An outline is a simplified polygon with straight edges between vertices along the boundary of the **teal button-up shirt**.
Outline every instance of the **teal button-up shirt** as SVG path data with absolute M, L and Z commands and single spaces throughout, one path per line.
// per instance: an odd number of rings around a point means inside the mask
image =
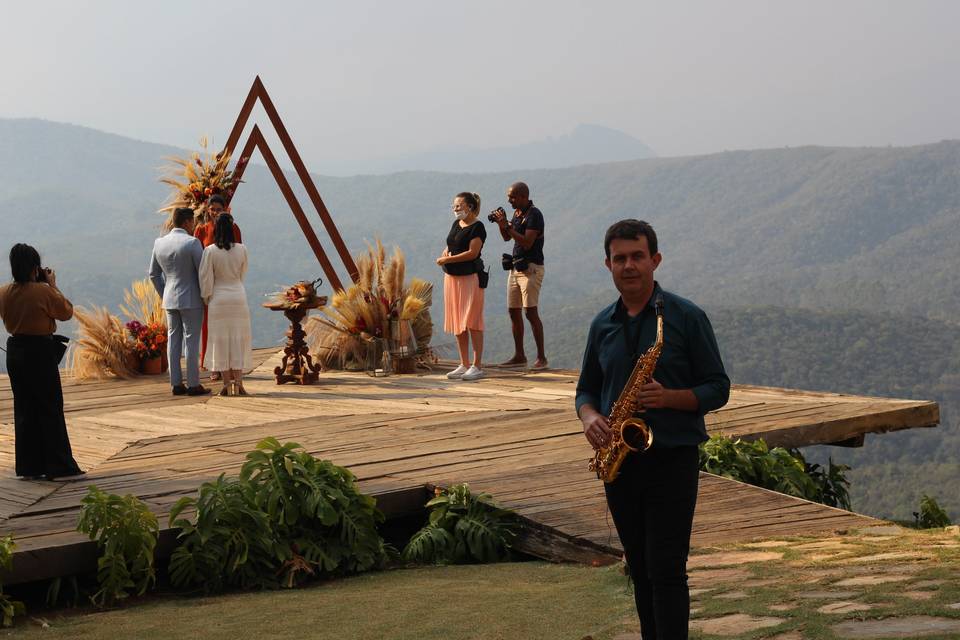
M 606 416 L 621 393 L 634 368 L 633 343 L 628 347 L 624 332 L 636 342 L 638 331 L 637 356 L 643 353 L 655 342 L 656 330 L 655 299 L 661 294 L 664 302 L 664 345 L 654 373 L 654 379 L 668 389 L 691 389 L 699 401 L 698 411 L 690 412 L 673 409 L 648 409 L 639 415 L 653 430 L 655 446 L 666 447 L 697 445 L 707 439 L 703 415 L 725 405 L 729 397 L 730 381 L 725 371 L 712 327 L 704 311 L 690 301 L 663 290 L 655 283 L 654 291 L 646 307 L 636 317 L 630 318 L 620 299 L 601 311 L 591 323 L 576 393 L 576 409 L 588 403 Z

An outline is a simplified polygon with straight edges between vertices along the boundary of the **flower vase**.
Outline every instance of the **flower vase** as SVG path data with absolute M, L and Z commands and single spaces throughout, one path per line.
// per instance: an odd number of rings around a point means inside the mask
M 144 358 L 141 364 L 141 372 L 146 375 L 156 375 L 162 373 L 162 358 L 159 356 Z

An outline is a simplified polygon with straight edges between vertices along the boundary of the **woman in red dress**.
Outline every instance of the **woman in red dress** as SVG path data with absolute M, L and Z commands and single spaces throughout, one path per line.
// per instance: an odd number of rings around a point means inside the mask
M 227 210 L 225 199 L 218 194 L 213 194 L 208 200 L 206 206 L 206 221 L 202 224 L 196 225 L 194 235 L 200 241 L 204 248 L 215 243 L 214 232 L 216 219 Z M 203 364 L 206 352 L 208 333 L 208 320 L 206 307 L 204 307 L 204 316 L 202 326 L 200 362 Z M 233 227 L 234 242 L 238 243 L 242 242 L 240 227 L 234 222 Z M 220 373 L 215 371 L 211 373 L 211 381 L 220 379 Z

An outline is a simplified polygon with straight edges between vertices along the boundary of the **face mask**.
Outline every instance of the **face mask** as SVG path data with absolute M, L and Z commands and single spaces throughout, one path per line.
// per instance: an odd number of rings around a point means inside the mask
M 456 219 L 461 221 L 464 220 L 468 217 L 469 213 L 466 211 L 459 211 L 454 214 Z

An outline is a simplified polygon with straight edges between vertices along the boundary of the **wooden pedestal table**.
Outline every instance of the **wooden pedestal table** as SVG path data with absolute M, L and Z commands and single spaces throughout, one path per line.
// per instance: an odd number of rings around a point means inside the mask
M 310 309 L 315 309 L 325 306 L 327 298 L 325 296 L 315 298 L 311 301 L 299 303 L 266 303 L 262 306 L 272 310 L 282 311 L 291 324 L 291 328 L 286 332 L 287 340 L 281 365 L 274 369 L 277 385 L 291 382 L 302 385 L 316 383 L 319 377 L 320 365 L 313 363 L 308 347 L 304 341 L 305 333 L 302 328 L 301 323 Z

